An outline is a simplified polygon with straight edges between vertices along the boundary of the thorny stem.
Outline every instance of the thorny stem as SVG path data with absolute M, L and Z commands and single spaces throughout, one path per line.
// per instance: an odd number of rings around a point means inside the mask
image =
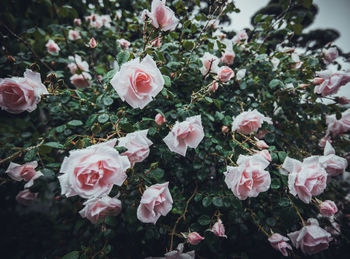
M 173 242 L 174 236 L 176 233 L 176 228 L 181 219 L 185 220 L 186 218 L 185 216 L 188 210 L 188 207 L 191 200 L 193 199 L 197 192 L 198 188 L 197 184 L 193 193 L 190 197 L 186 202 L 186 205 L 183 213 L 177 219 L 174 226 L 173 226 L 172 230 L 170 234 L 171 235 L 170 250 L 168 251 L 172 251 L 173 249 Z
M 256 220 L 257 215 L 256 215 L 254 211 L 250 209 L 248 209 L 250 213 L 251 218 L 252 218 L 254 223 L 259 229 L 261 231 L 268 237 L 270 236 L 265 230 Z
M 306 223 L 301 214 L 299 210 L 293 201 L 290 197 L 291 196 L 287 195 L 289 200 L 290 200 L 291 203 L 294 209 L 295 209 L 298 216 L 302 222 L 303 226 L 306 226 Z
M 14 153 L 8 157 L 4 159 L 0 160 L 0 164 L 1 164 L 13 159 L 21 154 L 33 149 L 40 147 L 43 143 L 44 144 L 45 139 L 42 139 L 40 143 L 35 146 L 31 146 L 24 149 L 22 149 Z
M 235 138 L 235 134 L 236 133 L 232 132 L 232 140 L 236 143 L 243 149 L 250 153 L 251 154 L 255 153 L 254 152 L 250 150 L 250 149 L 246 147 L 240 142 Z

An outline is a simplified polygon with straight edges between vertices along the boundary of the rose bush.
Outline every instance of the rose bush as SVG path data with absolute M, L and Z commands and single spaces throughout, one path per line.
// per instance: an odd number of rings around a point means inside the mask
M 348 248 L 350 206 L 348 163 L 350 151 L 350 111 L 346 96 L 334 96 L 350 85 L 345 54 L 332 44 L 332 34 L 326 34 L 325 39 L 315 40 L 304 31 L 316 9 L 311 1 L 277 1 L 273 12 L 261 11 L 252 18 L 253 30 L 229 31 L 227 25 L 238 10 L 233 1 L 132 0 L 128 1 L 18 1 L 18 5 L 9 0 L 4 0 L 1 16 L 0 101 L 1 112 L 0 143 L 0 184 L 2 235 L 0 246 L 4 258 L 196 258 L 272 258 L 286 256 L 301 257 L 314 254 L 320 258 L 345 256 Z

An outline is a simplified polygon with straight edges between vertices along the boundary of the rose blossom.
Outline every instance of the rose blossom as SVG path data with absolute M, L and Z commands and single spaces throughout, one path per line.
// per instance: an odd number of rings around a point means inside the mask
M 318 156 L 312 156 L 303 160 L 303 162 L 287 157 L 286 158 L 282 166 L 282 170 L 280 170 L 280 173 L 285 175 L 289 173 L 288 178 L 288 182 L 289 190 L 292 195 L 297 196 L 305 203 L 310 203 L 312 196 L 316 196 L 322 193 L 326 187 L 327 176 L 326 172 L 320 163 Z
M 283 236 L 278 233 L 275 233 L 269 237 L 268 240 L 273 248 L 281 252 L 283 256 L 288 256 L 288 252 L 287 249 L 292 250 L 292 247 L 287 243 L 289 240 L 287 237 Z
M 217 81 L 214 80 L 210 86 L 209 85 L 208 89 L 210 92 L 214 92 L 218 89 L 218 85 Z
M 235 55 L 235 53 L 234 52 L 229 50 L 225 50 L 225 51 L 222 56 L 221 58 L 221 62 L 225 63 L 227 65 L 232 65 L 234 61 Z
M 326 71 L 319 71 L 315 73 L 318 77 L 313 80 L 316 85 L 314 89 L 314 93 L 319 94 L 322 96 L 326 96 L 337 93 L 340 88 L 350 82 L 350 73 L 348 72 L 344 72 L 340 71 L 333 73 L 328 70 L 324 70 Z
M 259 140 L 256 142 L 256 146 L 261 149 L 268 148 L 269 148 L 269 147 L 264 140 Z
M 109 28 L 111 28 L 111 24 L 110 24 L 112 20 L 111 19 L 110 15 L 100 15 L 99 18 L 101 21 L 104 27 Z
M 221 130 L 223 134 L 224 133 L 227 133 L 229 130 L 230 129 L 226 126 L 222 126 Z
M 326 124 L 328 125 L 327 130 L 327 134 L 332 133 L 333 137 L 334 136 L 347 132 L 350 128 L 350 108 L 346 110 L 346 111 L 342 113 L 341 119 L 337 120 L 336 115 L 327 115 L 326 118 Z
M 219 237 L 223 237 L 227 238 L 227 236 L 225 234 L 225 229 L 223 224 L 221 220 L 222 219 L 218 219 L 218 220 L 213 226 L 211 230 L 215 235 Z
M 186 120 L 180 123 L 177 121 L 173 127 L 171 131 L 163 140 L 171 151 L 179 154 L 183 156 L 186 156 L 187 147 L 196 148 L 204 137 L 204 133 L 201 121 L 201 114 L 196 116 L 188 117 Z
M 260 155 L 268 161 L 271 162 L 272 160 L 271 156 L 267 149 L 263 149 L 265 150 L 262 150 L 256 153 Z
M 159 48 L 162 46 L 162 37 L 160 36 L 151 41 L 151 43 L 152 47 Z
M 167 31 L 169 30 L 173 31 L 176 27 L 179 21 L 175 16 L 175 14 L 170 8 L 166 6 L 166 0 L 153 0 L 151 6 L 151 12 L 147 11 L 149 10 L 144 10 L 141 17 L 144 22 L 147 16 L 151 21 L 151 23 L 155 28 L 159 28 L 163 31 Z
M 327 142 L 332 143 L 332 142 L 331 138 L 329 134 L 327 134 L 322 138 L 321 138 L 318 145 L 320 146 L 318 147 L 324 148 Z
M 37 161 L 32 161 L 21 165 L 11 162 L 5 173 L 7 173 L 12 179 L 16 181 L 20 181 L 25 180 L 23 181 L 27 182 L 24 186 L 24 188 L 29 188 L 34 185 L 34 181 L 43 175 L 40 171 L 36 171 L 35 169 L 38 165 Z
M 322 50 L 322 52 L 324 59 L 325 64 L 327 65 L 331 63 L 337 58 L 339 54 L 338 55 L 338 51 L 336 47 L 332 47 L 332 48 Z
M 187 239 L 188 243 L 192 244 L 190 245 L 195 245 L 199 244 L 203 239 L 204 241 L 204 237 L 203 237 L 198 233 L 196 232 L 192 232 L 187 235 Z
M 48 42 L 47 42 L 45 46 L 46 46 L 47 50 L 50 54 L 58 54 L 60 50 L 59 46 L 58 46 L 56 42 L 51 39 L 50 38 Z
M 85 61 L 82 60 L 81 56 L 80 56 L 76 54 L 73 58 L 73 56 L 69 56 L 68 59 L 72 62 L 67 65 L 70 70 L 71 73 L 74 74 L 77 72 L 79 67 L 80 72 L 88 72 L 89 70 L 89 64 Z
M 124 39 L 118 39 L 117 41 L 122 49 L 125 49 L 129 47 L 131 43 L 128 41 Z
M 218 73 L 218 77 L 221 82 L 227 82 L 235 76 L 234 72 L 231 68 L 224 66 L 225 67 L 220 67 L 218 70 L 217 75 Z
M 115 90 L 116 90 L 122 101 L 125 101 L 134 108 L 139 108 L 143 109 L 146 105 L 152 101 L 152 98 L 156 96 L 163 88 L 164 84 L 164 80 L 162 75 L 156 64 L 149 54 L 140 62 L 139 57 L 123 64 L 121 67 L 120 71 L 116 73 L 110 82 Z
M 88 73 L 84 72 L 81 74 L 75 74 L 71 77 L 70 78 L 71 83 L 77 88 L 85 88 L 90 86 L 91 84 L 90 80 L 92 79 L 91 75 Z
M 242 31 L 236 32 L 238 33 L 234 36 L 233 41 L 234 42 L 239 44 L 243 42 L 243 44 L 247 43 L 248 37 L 248 36 L 245 30 L 240 30 Z
M 237 71 L 236 75 L 236 79 L 239 81 L 245 77 L 246 73 L 246 69 L 241 69 Z
M 97 43 L 94 37 L 92 37 L 89 42 L 89 46 L 92 48 L 96 48 L 97 47 Z
M 324 156 L 320 156 L 320 162 L 321 164 L 325 169 L 329 177 L 330 176 L 335 176 L 345 172 L 346 167 L 347 169 L 348 164 L 346 159 L 335 155 L 335 150 L 329 142 L 327 140 L 324 150 Z
M 218 70 L 219 58 L 207 52 L 205 52 L 202 58 L 200 58 L 201 61 L 203 65 L 201 69 L 200 70 L 203 76 L 209 73 L 210 72 L 217 73 Z
M 40 74 L 27 69 L 24 73 L 24 77 L 15 77 L 0 79 L 0 106 L 2 110 L 5 110 L 10 113 L 17 114 L 26 111 L 31 112 L 35 110 L 41 98 L 41 94 L 49 94 L 46 88 L 41 81 Z
M 117 139 L 111 139 L 113 140 L 90 146 L 84 149 L 70 151 L 68 157 L 65 157 L 61 166 L 59 179 L 61 187 L 61 193 L 67 197 L 78 195 L 87 199 L 109 194 L 114 184 L 115 185 L 121 186 L 127 177 L 125 171 L 130 167 L 130 163 L 127 157 L 119 155 L 118 151 L 114 149 Z
M 269 172 L 264 170 L 269 164 L 269 162 L 259 154 L 256 154 L 252 156 L 248 156 L 240 155 L 238 158 L 236 167 L 227 166 L 227 172 L 224 173 L 225 177 L 225 182 L 230 190 L 231 189 L 234 195 L 241 200 L 244 200 L 249 197 L 257 197 L 260 192 L 264 192 L 268 190 L 271 182 L 271 178 Z
M 333 201 L 329 200 L 325 200 L 327 201 L 324 201 L 320 204 L 319 209 L 321 214 L 326 217 L 331 217 L 338 212 L 338 209 L 336 205 Z
M 32 193 L 29 189 L 25 189 L 21 191 L 16 195 L 16 201 L 21 204 L 27 206 L 31 204 L 32 202 L 32 201 L 36 199 L 38 195 L 38 193 Z
M 130 162 L 132 168 L 137 162 L 141 162 L 147 158 L 150 152 L 149 148 L 153 143 L 147 137 L 148 130 L 139 130 L 141 131 L 136 131 L 132 133 L 127 134 L 126 136 L 118 139 L 118 147 L 123 147 L 127 148 L 127 151 L 121 154 L 127 156 Z
M 155 120 L 156 124 L 160 126 L 161 125 L 166 122 L 166 120 L 163 115 L 162 116 L 159 112 L 155 117 Z
M 271 62 L 273 66 L 273 71 L 276 71 L 280 63 L 280 59 L 275 57 L 272 57 Z
M 243 112 L 240 114 L 235 118 L 233 116 L 232 131 L 236 131 L 246 135 L 251 133 L 252 132 L 257 132 L 258 130 L 262 125 L 265 120 L 268 124 L 272 124 L 272 122 L 271 118 L 267 117 L 266 117 L 255 109 L 252 111 L 248 110 L 250 111 Z
M 75 25 L 80 26 L 82 22 L 81 19 L 77 18 L 75 18 L 73 22 L 74 22 Z
M 292 243 L 296 248 L 300 248 L 303 253 L 309 255 L 315 254 L 323 250 L 328 249 L 329 243 L 331 240 L 331 234 L 326 231 L 320 227 L 318 221 L 315 219 L 308 219 L 308 225 L 303 227 L 301 230 L 293 232 L 288 234 L 288 236 L 292 242 Z
M 68 36 L 69 40 L 74 41 L 82 38 L 81 37 L 81 36 L 79 31 L 73 30 L 69 30 Z
M 80 209 L 79 213 L 83 218 L 87 218 L 91 223 L 96 224 L 99 220 L 104 219 L 108 216 L 117 216 L 120 212 L 122 208 L 122 205 L 120 200 L 116 198 L 112 198 L 108 196 L 105 196 L 101 198 L 94 198 L 89 200 L 84 203 L 85 207 L 81 210 Z
M 195 251 L 193 250 L 189 252 L 184 253 L 183 251 L 184 249 L 184 244 L 182 243 L 180 243 L 175 250 L 168 252 L 165 255 L 165 257 L 148 257 L 144 259 L 195 259 Z
M 151 223 L 155 224 L 161 215 L 165 216 L 171 211 L 173 202 L 168 186 L 169 182 L 166 182 L 162 184 L 156 184 L 151 186 L 147 188 L 143 194 L 141 199 L 140 204 L 137 210 L 137 217 L 141 222 L 146 223 Z

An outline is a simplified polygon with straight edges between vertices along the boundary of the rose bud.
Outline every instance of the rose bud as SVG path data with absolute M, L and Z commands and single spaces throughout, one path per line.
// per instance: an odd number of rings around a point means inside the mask
M 289 240 L 288 238 L 277 233 L 275 233 L 269 237 L 268 240 L 273 248 L 280 251 L 281 252 L 283 256 L 288 256 L 288 252 L 287 249 L 292 250 L 292 247 L 287 243 Z
M 160 125 L 159 126 L 163 124 L 164 122 L 165 124 L 166 119 L 163 117 L 165 116 L 163 116 L 159 113 L 155 116 L 155 120 L 156 124 Z
M 258 152 L 258 154 L 265 158 L 267 161 L 271 162 L 272 160 L 270 153 L 269 154 L 268 150 L 264 149 L 264 150 Z
M 261 149 L 268 148 L 270 147 L 266 144 L 266 142 L 262 140 L 260 140 L 256 142 L 256 146 Z
M 187 237 L 187 241 L 192 245 L 196 245 L 199 244 L 203 239 L 204 241 L 204 237 L 203 237 L 199 234 L 196 232 L 192 232 L 190 233 L 189 233 Z
M 218 220 L 213 226 L 211 230 L 215 235 L 219 237 L 223 237 L 227 238 L 227 236 L 225 234 L 225 229 L 223 224 L 221 220 L 222 219 L 218 219 Z
M 338 103 L 343 105 L 348 104 L 350 103 L 350 99 L 349 99 L 343 96 L 341 97 L 336 96 L 338 97 L 335 97 L 335 101 Z
M 218 83 L 214 80 L 210 86 L 209 86 L 208 90 L 211 92 L 215 92 L 218 88 Z
M 229 130 L 230 129 L 226 126 L 222 126 L 222 130 L 221 128 L 222 133 L 227 133 Z
M 82 22 L 81 19 L 77 18 L 74 19 L 74 24 L 78 26 L 81 25 Z
M 234 71 L 231 68 L 227 67 L 224 66 L 224 67 L 219 68 L 218 73 L 219 80 L 223 82 L 227 82 L 232 78 L 233 78 L 235 74 L 234 75 Z
M 89 46 L 92 48 L 96 48 L 97 47 L 97 43 L 95 39 L 93 38 L 95 37 L 92 37 L 89 42 Z
M 33 193 L 28 189 L 24 189 L 24 190 L 19 192 L 16 197 L 16 201 L 21 204 L 27 206 L 31 204 L 33 200 L 37 199 L 38 193 Z
M 326 200 L 321 203 L 319 207 L 320 211 L 321 214 L 326 217 L 330 217 L 337 213 L 338 209 L 336 205 L 333 201 L 329 200 Z

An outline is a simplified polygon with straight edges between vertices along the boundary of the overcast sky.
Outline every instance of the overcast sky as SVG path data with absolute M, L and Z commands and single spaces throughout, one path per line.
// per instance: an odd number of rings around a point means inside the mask
M 350 51 L 350 21 L 349 17 L 350 5 L 350 0 L 314 0 L 314 3 L 319 6 L 319 12 L 316 17 L 313 24 L 306 30 L 307 31 L 319 28 L 331 28 L 336 29 L 340 32 L 341 36 L 336 40 L 335 44 L 339 46 L 343 51 L 348 52 Z M 231 26 L 235 30 L 239 30 L 245 27 L 251 27 L 250 23 L 250 19 L 253 14 L 262 7 L 266 5 L 270 0 L 234 0 L 235 4 L 241 11 L 240 13 L 234 14 L 232 18 L 233 22 Z

